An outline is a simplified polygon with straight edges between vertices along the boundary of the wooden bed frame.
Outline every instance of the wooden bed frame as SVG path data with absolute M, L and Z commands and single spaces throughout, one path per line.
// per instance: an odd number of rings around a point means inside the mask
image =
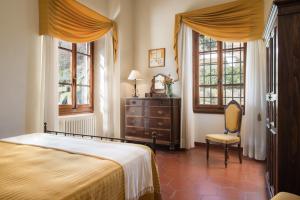
M 44 133 L 51 134 L 69 136 L 78 136 L 84 138 L 84 137 L 88 137 L 92 139 L 95 138 L 102 140 L 115 141 L 117 141 L 125 143 L 133 143 L 146 145 L 150 147 L 153 151 L 155 154 L 156 152 L 156 137 L 157 137 L 155 132 L 152 133 L 152 143 L 143 142 L 134 140 L 130 140 L 122 138 L 117 138 L 101 136 L 96 136 L 81 134 L 72 133 L 64 132 L 49 130 L 47 128 L 47 123 L 44 123 Z

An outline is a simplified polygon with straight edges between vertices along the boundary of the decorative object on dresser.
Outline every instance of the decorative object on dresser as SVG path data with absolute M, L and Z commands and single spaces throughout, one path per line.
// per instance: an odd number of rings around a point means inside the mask
M 154 76 L 152 80 L 152 83 L 150 91 L 150 96 L 153 97 L 167 97 L 166 92 L 166 88 L 165 81 L 167 77 L 165 75 L 161 74 L 158 74 Z
M 153 49 L 149 50 L 149 66 L 150 68 L 159 67 L 164 67 L 165 65 L 165 48 L 160 48 L 158 49 Z
M 155 143 L 163 145 L 168 145 L 171 150 L 173 150 L 180 145 L 180 108 L 181 102 L 180 98 L 159 98 L 152 97 L 148 98 L 126 98 L 125 109 L 125 139 L 144 141 L 143 142 L 151 142 L 151 135 L 156 134 L 157 139 Z
M 164 83 L 167 89 L 167 95 L 168 97 L 172 97 L 173 96 L 173 92 L 172 85 L 177 81 L 173 79 L 169 73 L 169 75 L 165 77 L 165 79 Z
M 266 97 L 267 105 L 266 127 L 267 141 L 267 169 L 266 178 L 269 194 L 271 197 L 277 193 L 283 191 L 300 195 L 300 103 L 299 91 L 300 79 L 300 56 L 299 52 L 300 48 L 300 2 L 289 0 L 277 0 L 272 7 L 269 17 L 264 36 L 267 47 L 267 93 Z
M 140 78 L 140 73 L 136 70 L 131 70 L 131 71 L 128 77 L 128 80 L 133 80 L 134 82 L 134 92 L 133 97 L 138 97 L 137 90 L 136 81 L 138 80 L 142 80 L 138 78 Z

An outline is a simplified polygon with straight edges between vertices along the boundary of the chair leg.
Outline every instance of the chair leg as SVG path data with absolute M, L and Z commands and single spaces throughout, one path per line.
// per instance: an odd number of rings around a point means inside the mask
M 209 140 L 206 139 L 206 149 L 207 153 L 206 151 L 207 157 L 206 155 L 207 158 L 207 162 L 209 159 L 209 144 L 210 146 Z
M 242 164 L 242 150 L 240 142 L 238 145 L 238 151 L 240 164 Z
M 224 148 L 225 156 L 224 154 L 225 158 L 225 168 L 227 168 L 228 152 L 228 146 L 229 145 L 225 144 L 225 150 Z

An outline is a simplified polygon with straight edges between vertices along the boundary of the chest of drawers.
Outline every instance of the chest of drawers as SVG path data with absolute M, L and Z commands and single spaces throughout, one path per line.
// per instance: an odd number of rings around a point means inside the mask
M 139 140 L 145 142 L 151 142 L 151 137 L 153 132 L 155 132 L 157 136 L 157 144 L 168 145 L 171 150 L 175 149 L 175 147 L 179 147 L 180 143 L 180 98 L 126 98 L 125 107 L 125 138 L 128 139 Z

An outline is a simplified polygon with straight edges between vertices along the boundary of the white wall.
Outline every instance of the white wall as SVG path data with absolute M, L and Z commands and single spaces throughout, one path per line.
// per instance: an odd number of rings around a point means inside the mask
M 41 42 L 38 33 L 38 24 L 39 20 L 38 11 L 38 0 L 0 0 L 0 23 L 1 27 L 0 38 L 0 90 L 1 94 L 0 101 L 0 138 L 37 130 L 34 124 L 35 118 L 41 116 L 32 113 L 38 113 L 41 108 L 41 103 L 38 97 L 38 89 L 41 85 L 39 77 L 39 73 L 41 73 Z M 81 0 L 79 1 L 99 12 L 106 14 L 107 10 L 107 0 Z
M 25 1 L 21 0 L 2 0 L 0 3 L 0 22 L 1 26 L 0 39 L 0 89 L 1 93 L 0 108 L 0 137 L 17 134 L 26 130 L 26 106 L 35 102 L 30 102 L 27 96 L 30 88 L 29 81 L 32 77 L 28 72 L 33 72 L 39 58 L 38 53 L 39 46 L 38 27 L 38 0 L 29 0 Z

